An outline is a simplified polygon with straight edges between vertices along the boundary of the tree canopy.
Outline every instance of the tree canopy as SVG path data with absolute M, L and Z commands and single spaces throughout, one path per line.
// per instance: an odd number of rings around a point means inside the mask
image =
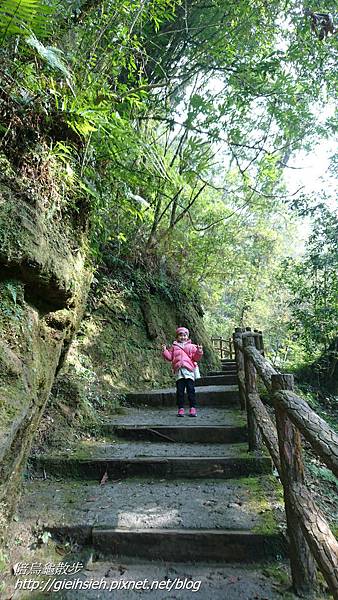
M 335 102 L 337 90 L 337 38 L 335 28 L 325 29 L 327 21 L 315 21 L 316 11 L 334 16 L 335 2 L 328 0 L 324 9 L 318 2 L 272 1 L 177 0 L 69 1 L 61 5 L 37 0 L 3 0 L 0 4 L 0 93 L 1 161 L 11 163 L 23 179 L 47 190 L 48 214 L 55 218 L 80 222 L 89 235 L 91 255 L 97 260 L 107 247 L 119 259 L 139 262 L 172 274 L 189 293 L 201 292 L 206 307 L 214 305 L 208 317 L 211 329 L 225 319 L 228 327 L 249 318 L 262 327 L 273 319 L 276 339 L 286 335 L 286 314 L 294 315 L 293 329 L 301 323 L 307 352 L 313 343 L 328 344 L 333 333 L 333 306 L 334 286 L 332 250 L 323 251 L 321 236 L 329 236 L 330 213 L 318 207 L 315 228 L 304 260 L 294 264 L 290 242 L 296 235 L 296 215 L 303 214 L 306 200 L 300 188 L 288 192 L 282 177 L 286 169 L 292 168 L 293 153 L 302 148 L 310 151 L 318 140 L 333 137 L 337 121 L 324 109 Z M 289 273 L 292 281 L 281 284 L 280 269 Z M 309 305 L 303 310 L 299 296 L 304 293 Z

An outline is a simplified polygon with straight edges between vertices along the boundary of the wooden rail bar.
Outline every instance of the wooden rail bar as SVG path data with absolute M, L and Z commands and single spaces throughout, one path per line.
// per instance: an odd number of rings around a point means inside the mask
M 271 381 L 273 375 L 277 374 L 277 373 L 270 363 L 255 347 L 251 346 L 246 346 L 245 351 L 252 361 L 258 373 L 262 379 L 269 392 L 272 388 Z
M 282 480 L 284 491 L 284 499 L 289 539 L 290 562 L 294 591 L 300 595 L 309 593 L 313 590 L 316 579 L 316 568 L 314 558 L 310 550 L 299 521 L 298 515 L 294 508 L 294 504 L 291 491 L 294 484 L 304 484 L 304 469 L 302 456 L 300 431 L 292 424 L 284 407 L 276 399 L 275 407 L 277 431 L 278 435 Z M 282 389 L 293 389 L 293 375 L 272 375 L 272 390 L 276 392 Z
M 278 472 L 281 478 L 281 467 L 279 454 L 278 439 L 276 428 L 258 394 L 249 394 L 250 405 L 251 405 L 259 428 L 263 439 L 269 451 Z
M 289 418 L 299 429 L 325 463 L 333 472 L 338 478 L 338 437 L 325 421 L 318 416 L 308 405 L 304 400 L 291 391 L 280 390 L 280 401 L 288 413 Z M 266 358 L 262 356 L 252 344 L 245 345 L 245 353 L 252 361 L 257 372 L 260 376 L 268 390 L 272 391 L 272 377 L 277 374 L 273 367 Z M 246 332 L 241 335 L 247 337 L 252 332 Z M 238 348 L 241 349 L 240 341 L 238 341 Z
M 284 408 L 293 424 L 298 427 L 303 435 L 307 439 L 326 465 L 331 469 L 334 474 L 338 477 L 338 435 L 329 426 L 326 422 L 316 414 L 302 398 L 290 391 L 281 391 L 275 394 L 275 398 L 278 404 Z
M 330 589 L 335 600 L 338 600 L 338 544 L 327 523 L 323 515 L 314 502 L 306 487 L 299 483 L 293 483 L 290 489 L 290 499 L 293 511 L 297 518 L 309 546 Z
M 253 336 L 248 336 L 243 339 L 244 357 L 245 380 L 246 392 L 247 421 L 248 423 L 248 433 L 249 451 L 261 449 L 262 444 L 261 435 L 257 423 L 250 401 L 250 394 L 257 394 L 257 380 L 256 371 L 253 362 L 245 351 L 249 347 L 254 347 L 254 340 Z

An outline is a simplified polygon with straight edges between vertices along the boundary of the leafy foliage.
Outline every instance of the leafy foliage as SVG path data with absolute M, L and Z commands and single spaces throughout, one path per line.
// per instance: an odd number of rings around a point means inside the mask
M 70 80 L 71 76 L 70 72 L 61 57 L 62 53 L 61 49 L 50 47 L 45 47 L 33 34 L 27 37 L 26 41 L 31 47 L 35 49 L 40 57 L 45 60 L 48 65 L 62 73 L 66 78 Z
M 48 18 L 52 12 L 52 8 L 42 0 L 1 0 L 0 5 L 0 40 L 2 37 L 2 44 L 6 37 L 17 35 L 28 35 L 31 29 L 37 35 L 42 36 L 48 34 Z
M 249 320 L 261 328 L 272 319 L 275 324 L 270 338 L 277 354 L 284 338 L 291 344 L 296 333 L 288 329 L 288 298 L 293 298 L 292 310 L 307 352 L 328 343 L 334 326 L 330 297 L 322 301 L 324 287 L 332 289 L 332 254 L 315 259 L 315 246 L 299 266 L 288 260 L 293 286 L 277 278 L 282 259 L 290 255 L 289 239 L 295 229 L 292 213 L 301 190 L 294 190 L 291 203 L 282 180 L 296 150 L 310 147 L 318 136 L 330 138 L 336 126 L 332 117 L 318 117 L 319 111 L 336 98 L 337 85 L 335 68 L 337 35 L 320 40 L 313 32 L 308 19 L 296 1 L 251 2 L 155 0 L 149 2 L 130 0 L 93 3 L 70 0 L 54 9 L 56 18 L 48 18 L 49 40 L 40 41 L 47 30 L 46 7 L 36 0 L 0 2 L 0 12 L 4 14 L 0 77 L 0 112 L 1 150 L 25 180 L 53 191 L 47 209 L 52 218 L 70 220 L 88 235 L 91 252 L 97 259 L 108 249 L 117 259 L 144 265 L 152 272 L 169 273 L 193 296 L 202 293 L 211 329 L 227 328 Z M 304 289 L 306 304 L 297 300 L 298 289 Z M 325 9 L 332 12 L 335 4 L 329 0 Z M 27 39 L 9 37 L 23 32 Z
M 309 360 L 328 352 L 337 338 L 338 322 L 338 220 L 337 215 L 322 205 L 317 205 L 312 232 L 307 242 L 305 255 L 302 260 L 294 261 L 289 260 L 286 264 L 282 279 L 291 292 L 291 301 L 292 319 L 290 325 L 294 335 L 302 345 Z M 335 362 L 337 357 L 333 356 Z

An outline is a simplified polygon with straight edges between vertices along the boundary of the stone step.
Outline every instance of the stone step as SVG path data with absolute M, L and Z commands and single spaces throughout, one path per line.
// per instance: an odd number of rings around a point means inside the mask
M 58 481 L 46 479 L 24 481 L 23 495 L 19 511 L 19 519 L 25 518 L 28 524 L 35 523 L 38 519 L 49 528 L 73 528 L 78 530 L 77 539 L 83 543 L 88 543 L 87 536 L 90 528 L 98 526 L 105 529 L 148 530 L 215 530 L 239 532 L 264 533 L 277 533 L 283 517 L 280 484 L 268 474 L 257 477 L 211 481 L 207 480 L 160 481 L 153 479 L 131 479 L 116 481 L 108 479 L 104 486 L 92 481 Z
M 206 443 L 172 442 L 167 440 L 159 441 L 130 441 L 116 437 L 115 439 L 95 439 L 91 438 L 77 441 L 76 445 L 68 447 L 65 451 L 56 453 L 52 455 L 44 455 L 55 458 L 62 458 L 69 457 L 83 459 L 111 459 L 120 458 L 125 459 L 151 457 L 159 458 L 163 457 L 178 458 L 187 457 L 233 457 L 237 458 L 250 456 L 252 454 L 248 452 L 248 444 L 244 442 L 235 444 L 215 443 L 209 439 Z M 190 418 L 185 420 L 190 422 Z M 194 432 L 196 427 L 192 428 Z
M 105 430 L 108 435 L 114 435 L 120 438 L 132 440 L 148 440 L 156 442 L 163 442 L 208 443 L 232 443 L 243 442 L 247 440 L 247 428 L 245 425 L 236 427 L 232 426 L 201 426 L 195 425 L 194 427 L 181 425 L 177 426 L 170 426 L 162 425 L 158 426 L 133 425 L 131 426 L 125 425 L 106 427 Z
M 205 406 L 198 409 L 197 418 L 192 418 L 186 417 L 183 419 L 177 417 L 177 411 L 176 407 L 168 410 L 168 407 L 129 407 L 125 406 L 121 409 L 121 414 L 103 415 L 100 430 L 103 435 L 111 435 L 112 429 L 116 426 L 164 426 L 189 426 L 190 429 L 201 426 L 217 426 L 240 427 L 247 426 L 246 414 L 234 407 L 223 408 L 217 407 L 209 407 Z
M 232 369 L 230 370 L 218 370 L 207 372 L 207 376 L 224 376 L 226 377 L 235 376 L 233 375 L 237 376 L 237 370 Z
M 119 553 L 130 556 L 136 556 L 148 559 L 172 560 L 188 562 L 197 561 L 247 562 L 258 561 L 269 558 L 273 559 L 281 552 L 282 540 L 280 533 L 270 535 L 260 534 L 249 532 L 210 530 L 149 530 L 145 529 L 129 531 L 125 529 L 107 529 L 95 527 L 92 532 L 93 538 L 93 546 L 105 555 L 115 555 Z
M 196 387 L 205 386 L 221 385 L 225 386 L 230 385 L 236 385 L 238 382 L 237 374 L 223 374 L 216 376 L 204 376 L 194 382 Z
M 94 560 L 90 562 L 88 569 L 84 569 L 74 575 L 69 575 L 61 581 L 62 588 L 58 587 L 58 593 L 55 597 L 64 600 L 94 600 L 100 599 L 123 600 L 172 600 L 204 600 L 208 598 L 215 600 L 280 600 L 284 597 L 285 583 L 289 567 L 285 561 L 277 560 L 269 564 L 262 563 L 222 564 L 218 562 L 212 563 L 190 562 L 160 561 L 149 561 L 122 556 L 107 559 L 95 560 L 95 553 L 86 550 L 74 558 L 84 563 L 93 554 Z M 91 588 L 91 582 L 100 586 L 99 590 L 95 587 Z M 297 599 L 294 595 L 288 594 L 289 598 Z M 284 584 L 281 583 L 281 575 L 284 575 Z M 55 580 L 60 580 L 63 576 L 56 576 Z M 73 582 L 73 589 L 68 587 Z
M 111 479 L 124 479 L 130 477 L 148 477 L 172 479 L 186 479 L 201 478 L 224 479 L 247 476 L 272 472 L 272 465 L 270 457 L 255 453 L 247 454 L 233 451 L 237 446 L 236 444 L 231 453 L 228 448 L 218 456 L 211 452 L 211 456 L 190 456 L 186 454 L 182 456 L 164 454 L 157 456 L 158 448 L 154 448 L 154 456 L 122 457 L 106 457 L 94 456 L 86 458 L 75 456 L 50 456 L 44 455 L 32 457 L 31 462 L 34 469 L 42 472 L 44 476 L 50 475 L 101 481 L 105 473 Z M 171 453 L 179 447 L 186 450 L 192 445 L 170 444 Z M 166 443 L 156 445 L 165 448 Z M 215 451 L 216 444 L 209 447 Z
M 239 399 L 238 386 L 234 385 L 224 386 L 218 386 L 208 386 L 196 387 L 196 396 L 197 406 L 225 406 L 234 404 L 239 406 Z M 133 406 L 141 405 L 158 406 L 176 406 L 176 388 L 165 388 L 165 389 L 145 391 L 141 392 L 130 393 L 126 395 L 126 399 L 129 404 Z
M 177 529 L 137 529 L 129 530 L 125 528 L 108 528 L 96 526 L 87 531 L 87 544 L 106 557 L 120 555 L 138 557 L 148 560 L 155 560 L 189 562 L 193 561 L 206 562 L 220 561 L 224 563 L 235 562 L 240 563 L 267 560 L 274 560 L 278 556 L 285 555 L 284 541 L 281 533 L 269 534 L 262 534 L 249 531 Z M 49 528 L 52 533 L 76 540 L 78 529 L 74 527 L 62 528 Z
M 221 364 L 220 368 L 217 369 L 220 370 L 223 372 L 237 372 L 237 364 L 235 363 L 231 363 L 227 364 Z
M 232 359 L 227 358 L 229 359 L 221 359 L 221 365 L 234 365 L 232 366 L 236 367 L 236 360 Z
M 237 371 L 237 364 L 235 363 L 229 363 L 227 364 L 222 364 L 221 366 L 221 370 L 224 372 L 233 371 Z

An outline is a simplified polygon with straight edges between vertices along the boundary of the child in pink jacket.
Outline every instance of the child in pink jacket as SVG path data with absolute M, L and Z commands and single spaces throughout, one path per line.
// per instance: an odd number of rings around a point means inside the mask
M 192 344 L 189 338 L 189 330 L 184 327 L 179 327 L 176 331 L 176 339 L 169 349 L 164 344 L 162 347 L 162 355 L 166 360 L 171 362 L 176 379 L 176 393 L 178 409 L 177 416 L 184 417 L 184 392 L 186 388 L 190 407 L 189 416 L 196 417 L 195 385 L 194 387 L 196 362 L 203 356 L 203 346 Z

